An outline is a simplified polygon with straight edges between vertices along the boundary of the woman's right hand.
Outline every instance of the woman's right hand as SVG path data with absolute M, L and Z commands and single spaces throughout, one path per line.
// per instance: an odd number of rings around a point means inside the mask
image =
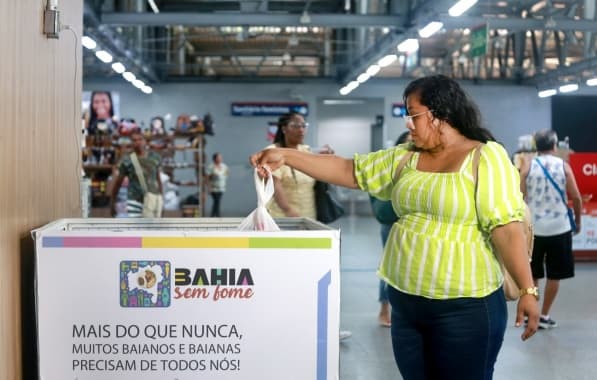
M 259 176 L 263 178 L 268 177 L 268 172 L 265 167 L 268 167 L 270 171 L 274 171 L 285 164 L 285 161 L 282 149 L 274 148 L 260 151 L 250 156 L 250 161 L 251 165 L 257 168 Z

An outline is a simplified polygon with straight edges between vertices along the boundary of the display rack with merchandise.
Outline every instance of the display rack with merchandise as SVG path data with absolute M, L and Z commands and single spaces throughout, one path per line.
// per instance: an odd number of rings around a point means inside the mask
M 192 119 L 188 128 L 183 131 L 179 126 L 172 128 L 167 133 L 162 117 L 154 117 L 151 121 L 149 130 L 143 132 L 147 140 L 148 149 L 157 153 L 162 157 L 162 170 L 168 177 L 171 184 L 182 187 L 189 187 L 197 191 L 192 196 L 184 196 L 179 210 L 167 210 L 165 215 L 170 217 L 183 216 L 200 216 L 204 215 L 206 184 L 204 176 L 205 155 L 204 150 L 206 129 L 202 120 Z M 131 131 L 140 129 L 133 119 L 124 119 L 118 127 L 112 129 L 110 134 L 96 134 L 90 137 L 84 129 L 85 136 L 82 145 L 82 166 L 84 177 L 90 181 L 90 209 L 89 216 L 96 217 L 109 217 L 109 211 L 111 178 L 113 178 L 120 159 L 132 149 L 129 136 Z M 209 132 L 213 135 L 212 120 L 208 113 L 210 128 Z M 193 196 L 196 201 L 192 202 Z M 184 169 L 188 170 L 185 174 Z
M 170 175 L 171 181 L 175 185 L 183 187 L 188 187 L 192 189 L 191 194 L 185 195 L 181 201 L 181 208 L 184 216 L 201 216 L 205 214 L 206 187 L 205 172 L 205 137 L 202 133 L 184 132 L 174 132 L 174 149 L 177 153 L 173 159 L 164 161 L 163 166 L 165 172 Z M 189 168 L 192 175 L 184 175 L 185 168 L 189 173 Z

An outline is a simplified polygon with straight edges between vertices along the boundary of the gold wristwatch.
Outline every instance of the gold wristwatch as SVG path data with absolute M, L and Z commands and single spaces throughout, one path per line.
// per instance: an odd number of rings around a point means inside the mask
M 530 287 L 528 288 L 524 288 L 519 290 L 519 294 L 521 297 L 525 295 L 533 295 L 537 300 L 539 297 L 538 287 Z

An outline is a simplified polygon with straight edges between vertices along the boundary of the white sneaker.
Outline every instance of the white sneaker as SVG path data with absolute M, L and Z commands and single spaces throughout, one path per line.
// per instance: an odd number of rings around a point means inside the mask
M 347 330 L 340 330 L 339 335 L 339 340 L 342 341 L 347 339 L 351 337 L 352 336 L 352 332 Z

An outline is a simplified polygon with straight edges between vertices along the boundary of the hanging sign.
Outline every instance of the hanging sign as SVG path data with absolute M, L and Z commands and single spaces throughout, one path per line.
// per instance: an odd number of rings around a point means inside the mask
M 470 52 L 470 57 L 476 57 L 481 56 L 486 54 L 487 50 L 488 42 L 487 44 L 488 38 L 488 29 L 487 24 L 482 25 L 482 26 L 475 28 L 471 30 L 470 39 L 471 40 L 470 45 L 471 45 Z
M 286 102 L 233 102 L 231 105 L 231 116 L 279 116 L 291 112 L 295 112 L 307 116 L 308 114 L 308 104 L 303 102 L 292 103 Z

